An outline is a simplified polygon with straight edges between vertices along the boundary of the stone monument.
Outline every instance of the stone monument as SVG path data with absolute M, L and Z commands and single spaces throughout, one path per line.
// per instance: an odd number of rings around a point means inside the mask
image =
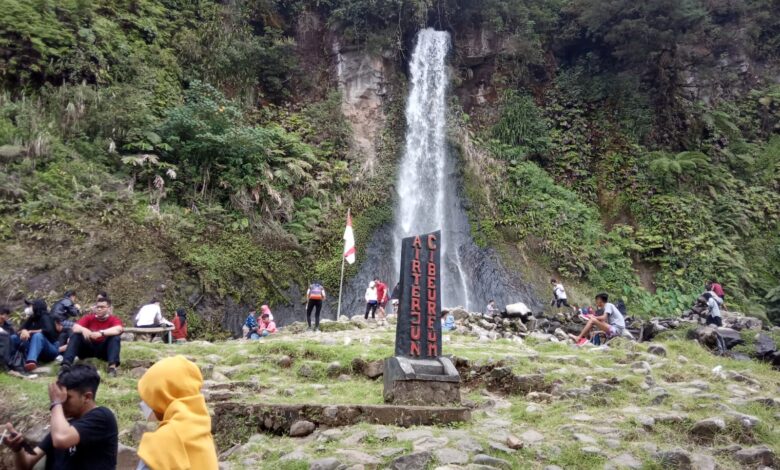
M 402 244 L 400 279 L 400 293 L 394 357 L 386 358 L 384 364 L 384 402 L 402 405 L 448 405 L 460 403 L 460 377 L 451 360 L 442 356 L 441 316 L 440 231 L 404 238 Z

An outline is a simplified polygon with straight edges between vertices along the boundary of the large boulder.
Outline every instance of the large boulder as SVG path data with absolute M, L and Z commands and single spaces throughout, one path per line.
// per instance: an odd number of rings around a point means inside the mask
M 719 343 L 722 339 L 724 349 L 730 349 L 739 344 L 745 343 L 738 331 L 728 328 L 719 328 L 712 326 L 704 326 L 690 331 L 689 336 L 697 340 L 703 345 L 712 349 L 720 349 Z
M 763 325 L 762 321 L 758 318 L 743 316 L 724 317 L 724 325 L 728 327 L 739 331 L 744 330 L 754 330 L 759 331 L 762 329 Z
M 768 357 L 778 349 L 775 343 L 772 338 L 763 333 L 759 333 L 756 337 L 756 348 L 755 352 L 757 357 L 763 359 Z
M 521 302 L 512 304 L 506 305 L 506 311 L 508 315 L 513 316 L 527 316 L 531 314 L 530 308 L 525 304 Z
M 690 432 L 692 436 L 702 440 L 711 440 L 725 430 L 726 426 L 724 420 L 718 417 L 719 418 L 709 418 L 696 422 L 693 426 Z
M 735 453 L 733 457 L 736 461 L 745 465 L 757 465 L 772 466 L 775 460 L 774 452 L 768 447 L 763 445 L 740 450 Z
M 461 321 L 469 317 L 469 312 L 459 306 L 454 308 L 450 309 L 448 313 L 453 315 L 456 321 Z

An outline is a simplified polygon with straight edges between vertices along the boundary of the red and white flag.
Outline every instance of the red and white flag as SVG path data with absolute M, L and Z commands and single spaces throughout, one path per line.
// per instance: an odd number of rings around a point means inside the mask
M 354 235 L 352 225 L 351 215 L 348 210 L 347 223 L 343 238 L 344 240 L 344 250 L 343 255 L 346 260 L 349 264 L 354 264 L 356 257 L 356 251 Z

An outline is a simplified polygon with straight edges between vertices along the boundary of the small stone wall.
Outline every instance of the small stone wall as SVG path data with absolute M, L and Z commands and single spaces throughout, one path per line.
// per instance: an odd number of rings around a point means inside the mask
M 395 380 L 384 392 L 384 398 L 386 402 L 401 403 L 414 406 L 437 405 L 451 405 L 460 403 L 460 386 L 459 382 L 443 382 L 412 380 Z
M 353 425 L 361 422 L 406 427 L 418 425 L 442 425 L 455 422 L 464 422 L 470 420 L 470 409 L 460 407 L 401 406 L 383 405 L 342 405 L 276 404 L 245 404 L 230 402 L 215 404 L 212 425 L 212 432 L 218 441 L 218 445 L 223 449 L 245 441 L 250 436 L 259 432 L 268 432 L 280 435 L 287 435 L 295 421 L 308 421 L 317 426 L 337 427 Z

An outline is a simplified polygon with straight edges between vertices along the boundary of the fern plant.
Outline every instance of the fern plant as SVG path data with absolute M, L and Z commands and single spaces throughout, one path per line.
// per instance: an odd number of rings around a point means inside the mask
M 663 188 L 668 189 L 678 186 L 681 182 L 690 180 L 695 175 L 697 171 L 703 170 L 709 164 L 709 160 L 707 156 L 701 152 L 697 151 L 685 151 L 672 155 L 666 152 L 661 151 L 651 152 L 648 168 L 652 176 Z

